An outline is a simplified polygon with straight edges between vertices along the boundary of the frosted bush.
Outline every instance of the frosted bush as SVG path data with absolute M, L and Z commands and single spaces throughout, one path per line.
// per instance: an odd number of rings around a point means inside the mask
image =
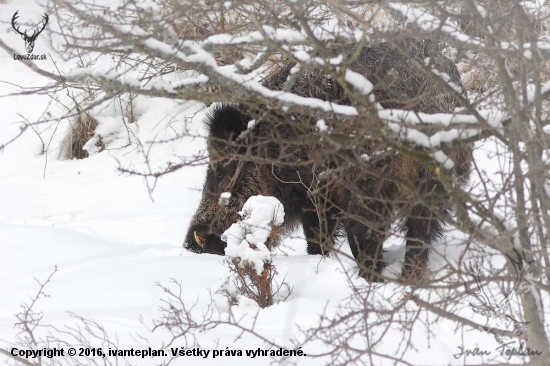
M 266 243 L 271 235 L 273 227 L 280 226 L 284 220 L 284 209 L 279 200 L 274 197 L 264 196 L 259 195 L 250 197 L 244 205 L 242 211 L 239 212 L 241 219 L 224 232 L 221 237 L 223 241 L 227 242 L 227 246 L 225 250 L 225 254 L 231 257 L 240 259 L 249 262 L 260 276 L 264 268 L 264 263 L 271 260 L 272 254 Z
M 271 305 L 276 301 L 283 301 L 291 295 L 291 288 L 283 280 L 281 284 L 277 284 L 274 278 L 278 274 L 272 262 L 274 255 L 271 251 L 276 242 L 274 238 L 273 230 L 284 223 L 284 207 L 277 198 L 258 195 L 249 198 L 239 213 L 241 217 L 239 221 L 231 226 L 221 237 L 227 244 L 225 252 L 228 257 L 226 264 L 230 271 L 230 275 L 223 284 L 219 291 L 227 296 L 230 304 L 238 305 L 239 308 L 256 309 L 251 305 L 254 301 L 258 307 L 264 308 Z

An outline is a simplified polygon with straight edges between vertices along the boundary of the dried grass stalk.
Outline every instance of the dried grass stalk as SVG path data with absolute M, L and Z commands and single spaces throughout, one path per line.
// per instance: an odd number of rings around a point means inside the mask
M 83 148 L 90 139 L 94 137 L 98 122 L 93 116 L 85 112 L 80 112 L 75 119 L 69 132 L 63 141 L 61 145 L 59 156 L 60 159 L 83 159 L 89 156 L 89 152 L 83 149 Z M 105 146 L 100 136 L 96 144 L 100 151 L 104 150 Z

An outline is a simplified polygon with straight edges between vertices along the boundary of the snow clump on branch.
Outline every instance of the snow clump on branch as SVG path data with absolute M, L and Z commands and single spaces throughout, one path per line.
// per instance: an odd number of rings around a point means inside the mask
M 225 249 L 225 254 L 234 258 L 239 258 L 250 263 L 254 268 L 259 276 L 264 269 L 264 263 L 271 260 L 272 253 L 266 244 L 274 227 L 282 225 L 284 221 L 284 209 L 282 204 L 277 198 L 273 197 L 259 195 L 250 197 L 244 205 L 242 211 L 239 212 L 241 219 L 224 232 L 220 239 L 228 243 Z

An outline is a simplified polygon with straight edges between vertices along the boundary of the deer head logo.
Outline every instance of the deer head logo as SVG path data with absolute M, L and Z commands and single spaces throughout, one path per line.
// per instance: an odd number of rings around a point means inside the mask
M 20 34 L 24 41 L 25 41 L 25 45 L 27 53 L 32 53 L 34 48 L 35 42 L 38 36 L 44 29 L 49 19 L 48 15 L 44 12 L 43 18 L 43 22 L 41 30 L 34 29 L 32 35 L 28 35 L 26 29 L 23 33 L 19 29 L 20 26 L 16 25 L 16 21 L 19 16 L 17 10 L 12 18 L 12 21 L 11 21 L 13 29 L 19 34 Z

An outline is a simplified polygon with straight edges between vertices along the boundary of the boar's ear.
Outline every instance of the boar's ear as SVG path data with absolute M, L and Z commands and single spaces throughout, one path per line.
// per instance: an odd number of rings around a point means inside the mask
M 210 137 L 226 140 L 235 140 L 241 133 L 247 129 L 248 123 L 251 119 L 251 118 L 241 112 L 233 106 L 225 104 L 227 105 L 220 105 L 215 107 L 207 114 L 206 125 Z

